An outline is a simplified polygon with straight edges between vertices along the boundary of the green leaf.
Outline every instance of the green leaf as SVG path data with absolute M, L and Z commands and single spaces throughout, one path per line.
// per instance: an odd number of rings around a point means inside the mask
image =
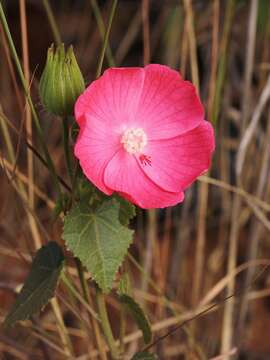
M 70 212 L 65 218 L 64 223 L 64 230 L 63 237 L 66 242 L 67 247 L 72 251 L 75 256 L 79 258 L 91 274 L 93 278 L 104 292 L 108 292 L 112 287 L 113 282 L 116 273 L 123 260 L 132 241 L 132 231 L 122 225 L 119 221 L 119 204 L 114 200 L 105 201 L 94 210 L 86 203 L 80 203 L 74 208 Z
M 137 353 L 133 356 L 131 360 L 156 360 L 158 359 L 156 355 L 152 353 L 146 352 L 139 352 Z
M 131 285 L 130 278 L 127 272 L 124 272 L 121 277 L 118 285 L 117 294 L 121 296 L 122 295 L 131 295 Z
M 62 212 L 65 212 L 65 209 L 67 209 L 70 201 L 68 194 L 63 193 L 57 200 L 54 208 L 52 211 L 51 222 L 53 225 Z
M 131 219 L 136 216 L 136 207 L 131 203 L 116 194 L 112 196 L 108 196 L 103 193 L 96 188 L 84 175 L 81 175 L 78 180 L 78 191 L 79 197 L 84 203 L 89 202 L 90 207 L 94 208 L 102 202 L 112 200 L 110 199 L 115 199 L 120 205 L 119 217 L 120 223 L 124 226 L 128 226 Z
M 88 202 L 90 203 L 92 201 L 93 197 L 96 198 L 96 189 L 92 183 L 81 173 L 79 173 L 77 181 L 78 194 L 77 195 L 81 201 Z
M 35 256 L 28 276 L 15 302 L 5 320 L 4 325 L 9 326 L 13 325 L 16 321 L 25 320 L 42 309 L 54 295 L 54 294 L 64 262 L 64 256 L 62 250 L 56 242 L 50 242 L 38 250 Z
M 126 200 L 118 196 L 115 196 L 117 201 L 121 204 L 120 205 L 119 219 L 122 225 L 127 226 L 129 225 L 130 220 L 136 216 L 136 210 L 135 206 Z
M 124 294 L 119 297 L 121 302 L 125 307 L 132 317 L 136 322 L 140 330 L 142 331 L 143 335 L 144 341 L 146 344 L 150 342 L 152 337 L 151 328 L 149 322 L 140 306 L 136 303 L 134 299 L 128 295 Z

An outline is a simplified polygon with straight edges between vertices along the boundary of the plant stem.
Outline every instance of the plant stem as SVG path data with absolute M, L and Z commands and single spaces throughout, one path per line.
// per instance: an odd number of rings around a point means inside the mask
M 53 12 L 50 5 L 49 0 L 43 0 L 43 4 L 46 12 L 53 35 L 55 41 L 57 45 L 60 45 L 61 43 L 61 37 L 57 26 Z
M 63 131 L 63 141 L 65 157 L 67 170 L 70 178 L 71 184 L 72 184 L 73 177 L 72 164 L 70 153 L 69 140 L 69 127 L 68 118 L 64 118 L 62 119 Z
M 101 14 L 100 9 L 98 5 L 97 0 L 91 0 L 91 4 L 93 11 L 94 15 L 96 19 L 99 30 L 102 40 L 103 42 L 104 40 L 105 32 L 105 28 L 103 20 Z M 110 67 L 116 66 L 115 65 L 115 64 L 110 46 L 111 45 L 107 44 L 106 53 L 107 60 Z
M 12 172 L 13 174 L 15 163 L 16 165 L 16 157 L 15 153 L 8 128 L 6 122 L 4 115 L 2 115 L 2 109 L 0 104 L 0 129 L 2 133 L 7 149 L 8 157 L 12 165 Z M 29 224 L 33 237 L 34 240 L 35 238 L 35 244 L 36 248 L 40 247 L 41 241 L 40 236 L 36 222 L 34 218 L 29 210 L 29 208 L 27 208 L 27 213 Z M 24 185 L 19 178 L 18 180 L 17 178 L 18 190 L 24 200 L 27 201 L 27 195 L 26 190 Z M 29 203 L 29 207 L 33 210 L 33 209 Z M 4 161 L 3 157 L 1 161 Z
M 113 0 L 112 8 L 111 9 L 108 24 L 105 35 L 103 45 L 100 56 L 98 64 L 98 66 L 96 74 L 96 78 L 98 78 L 100 76 L 102 69 L 104 58 L 106 50 L 108 43 L 110 32 L 114 16 L 118 0 Z
M 229 38 L 231 30 L 231 24 L 233 19 L 235 4 L 235 0 L 229 0 L 226 4 L 224 27 L 220 48 L 219 60 L 217 77 L 216 82 L 216 90 L 213 107 L 212 122 L 216 126 L 220 108 L 221 97 L 224 84 L 226 69 L 228 53 L 228 48 Z
M 74 296 L 89 312 L 93 318 L 94 317 L 97 321 L 101 321 L 100 320 L 97 313 L 93 310 L 87 302 L 80 294 L 71 282 L 64 272 L 62 272 L 61 277 L 62 280 L 66 287 Z
M 58 329 L 59 329 L 59 334 L 61 338 L 65 353 L 69 356 L 69 357 L 73 355 L 73 351 L 71 342 L 65 325 L 64 322 L 59 304 L 56 298 L 55 297 L 51 299 L 51 303 L 56 320 Z
M 87 283 L 84 274 L 83 268 L 81 262 L 78 258 L 75 258 L 75 261 L 78 273 L 81 286 L 83 293 L 84 298 L 89 304 L 89 291 L 88 293 Z
M 29 57 L 28 38 L 27 24 L 26 7 L 26 0 L 20 0 L 19 3 L 20 11 L 21 33 L 22 52 L 23 64 L 23 70 L 26 82 L 29 87 L 30 81 L 31 83 L 30 74 Z M 29 149 L 27 149 L 27 169 L 28 179 L 29 179 L 27 188 L 28 192 L 28 199 L 29 207 L 34 210 L 35 206 L 34 189 L 34 157 L 32 151 Z M 29 106 L 26 98 L 26 104 L 25 113 L 26 117 L 25 128 L 29 141 L 32 145 L 32 121 L 31 110 Z M 34 237 L 33 238 L 36 250 L 41 247 L 41 239 L 39 235 Z M 29 221 L 33 223 L 35 220 L 30 214 Z
M 112 359 L 115 360 L 119 359 L 119 351 L 116 345 L 109 320 L 105 302 L 105 298 L 104 295 L 101 290 L 97 287 L 96 290 L 96 298 L 99 314 L 101 321 L 101 325 L 111 353 Z
M 188 37 L 190 54 L 191 66 L 192 80 L 196 88 L 198 93 L 199 93 L 199 76 L 198 65 L 196 39 L 194 23 L 194 15 L 192 5 L 192 1 L 190 0 L 184 0 L 184 6 L 187 18 L 187 33 Z
M 99 350 L 100 356 L 102 360 L 107 360 L 107 356 L 106 351 L 104 345 L 104 341 L 102 337 L 97 319 L 92 317 L 91 319 L 90 317 L 90 322 L 92 323 L 92 327 L 93 327 L 96 339 L 96 343 Z M 77 258 L 75 258 L 75 261 L 83 293 L 84 298 L 87 303 L 91 306 L 92 305 L 92 301 L 89 293 L 86 279 L 85 279 L 83 267 L 80 260 Z
M 149 0 L 142 0 L 142 15 L 143 35 L 143 59 L 144 65 L 146 65 L 150 63 L 150 55 L 151 57 L 150 50 L 150 35 L 149 16 Z
M 31 98 L 29 89 L 23 73 L 22 69 L 15 47 L 9 28 L 7 23 L 6 18 L 1 2 L 0 3 L 0 18 L 4 31 L 6 35 L 10 50 L 14 60 L 21 82 L 23 86 L 26 98 L 32 113 L 35 124 L 40 142 L 46 159 L 49 170 L 53 178 L 55 184 L 55 188 L 57 189 L 60 200 L 62 197 L 61 189 L 54 165 L 48 150 L 44 136 L 42 128 L 41 128 L 39 119 L 34 106 Z

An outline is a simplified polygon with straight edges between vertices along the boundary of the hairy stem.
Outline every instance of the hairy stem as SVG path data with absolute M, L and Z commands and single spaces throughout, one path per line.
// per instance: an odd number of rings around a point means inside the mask
M 72 167 L 72 163 L 70 151 L 69 142 L 69 127 L 68 118 L 64 118 L 62 119 L 63 133 L 63 141 L 65 157 L 67 170 L 70 178 L 71 183 L 72 183 L 73 175 Z
M 112 359 L 117 360 L 115 359 L 119 359 L 119 351 L 116 345 L 109 320 L 105 301 L 105 297 L 101 290 L 97 287 L 96 294 L 96 298 L 99 314 L 101 321 L 101 325 L 110 350 Z

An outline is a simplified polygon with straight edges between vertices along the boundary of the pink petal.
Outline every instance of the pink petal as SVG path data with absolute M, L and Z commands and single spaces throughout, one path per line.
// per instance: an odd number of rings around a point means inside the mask
M 104 173 L 104 181 L 107 187 L 116 191 L 129 200 L 133 202 L 142 208 L 148 209 L 149 208 L 161 208 L 175 205 L 178 203 L 183 201 L 185 195 L 181 191 L 173 193 L 165 191 L 151 181 L 144 173 L 138 164 L 136 158 L 122 149 L 116 153 L 107 166 Z
M 113 191 L 105 185 L 103 180 L 104 170 L 110 160 L 119 149 L 121 145 L 119 135 L 115 134 L 113 135 L 109 127 L 101 121 L 93 117 L 93 118 L 88 116 L 86 120 L 83 116 L 81 119 L 80 126 L 80 132 L 76 142 L 74 152 L 76 157 L 79 159 L 81 168 L 88 179 L 92 182 L 102 191 L 108 195 L 112 195 Z
M 91 83 L 90 85 L 78 99 L 75 105 L 75 114 L 76 120 L 80 123 L 81 119 L 87 114 L 99 119 L 104 122 L 109 126 L 117 131 L 122 132 L 124 127 L 129 125 L 136 126 L 136 120 L 134 116 L 137 110 L 138 104 L 140 97 L 144 80 L 144 68 L 110 68 L 97 80 Z
M 203 121 L 198 127 L 180 136 L 171 139 L 150 141 L 145 151 L 145 155 L 150 157 L 151 165 L 143 165 L 138 156 L 138 163 L 147 176 L 160 187 L 167 191 L 175 192 L 186 189 L 199 175 L 208 170 L 211 160 L 211 156 L 214 149 L 214 135 L 212 126 L 208 121 Z
M 152 64 L 145 67 L 145 78 L 140 101 L 138 107 L 138 111 L 136 115 L 136 119 L 140 125 L 145 131 L 150 139 L 165 139 L 177 136 L 198 126 L 200 122 L 204 120 L 204 111 L 201 103 L 196 93 L 195 87 L 189 82 L 182 79 L 179 73 L 163 65 Z

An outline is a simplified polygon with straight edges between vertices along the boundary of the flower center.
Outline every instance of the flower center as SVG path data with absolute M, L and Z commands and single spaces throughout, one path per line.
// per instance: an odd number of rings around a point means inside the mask
M 133 154 L 142 153 L 143 150 L 147 143 L 147 137 L 143 129 L 141 128 L 132 128 L 130 129 L 126 129 L 123 134 L 121 139 L 121 143 L 122 143 L 124 148 L 128 153 Z

